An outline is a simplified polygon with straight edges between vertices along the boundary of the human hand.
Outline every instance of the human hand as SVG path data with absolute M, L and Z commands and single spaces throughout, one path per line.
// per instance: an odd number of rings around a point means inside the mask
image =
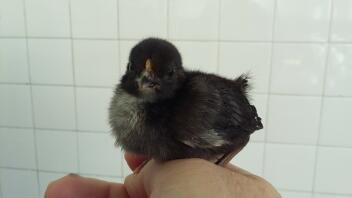
M 224 168 L 203 160 L 197 159 L 187 159 L 177 160 L 161 163 L 151 160 L 142 168 L 139 167 L 145 159 L 139 156 L 126 153 L 125 158 L 131 169 L 138 172 L 127 177 L 124 184 L 120 184 L 108 182 L 71 175 L 62 178 L 50 184 L 45 194 L 45 198 L 113 198 L 144 198 L 148 197 L 159 198 L 190 197 L 194 198 L 201 197 L 217 197 L 221 198 L 234 197 L 247 198 L 245 197 L 276 198 L 281 197 L 274 188 L 263 179 L 231 165 Z

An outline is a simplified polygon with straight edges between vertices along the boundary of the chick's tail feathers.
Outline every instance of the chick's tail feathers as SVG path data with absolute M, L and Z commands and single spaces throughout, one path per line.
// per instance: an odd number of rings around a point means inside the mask
M 253 128 L 254 130 L 252 131 L 263 129 L 262 119 L 258 116 L 256 108 L 254 105 L 250 105 L 251 111 L 254 119 L 253 120 Z
M 247 96 L 247 94 L 251 87 L 248 81 L 248 80 L 252 78 L 251 77 L 249 73 L 246 73 L 241 75 L 235 79 L 234 78 L 234 82 L 237 88 L 239 88 L 240 91 Z
M 249 81 L 251 79 L 251 75 L 248 73 L 244 73 L 235 79 L 234 82 L 235 85 L 237 90 L 239 90 L 245 97 L 244 101 L 245 100 L 247 104 L 250 102 L 248 101 L 250 97 L 248 93 L 251 88 Z M 259 130 L 263 128 L 262 120 L 258 115 L 256 107 L 253 105 L 249 104 L 249 109 L 248 107 L 247 111 L 249 118 L 249 122 L 247 126 L 248 132 L 249 130 L 251 134 L 252 133 L 257 130 Z

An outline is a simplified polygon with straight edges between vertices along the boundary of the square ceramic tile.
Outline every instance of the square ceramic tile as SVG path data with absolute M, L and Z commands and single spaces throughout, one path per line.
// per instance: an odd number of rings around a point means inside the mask
M 345 195 L 347 196 L 342 195 L 330 194 L 325 194 L 315 193 L 314 196 L 314 198 L 351 198 L 351 196 Z
M 315 192 L 327 193 L 331 193 L 352 194 L 352 191 L 350 183 L 352 177 L 352 173 L 350 169 L 352 166 L 352 149 L 342 148 L 335 148 L 321 147 L 318 152 L 316 173 L 315 184 L 314 188 Z
M 234 78 L 244 73 L 248 73 L 251 77 L 252 91 L 256 92 L 267 93 L 268 91 L 271 60 L 271 44 L 263 43 L 221 43 L 220 48 L 220 59 L 219 72 L 220 74 L 229 78 Z
M 75 129 L 75 113 L 74 96 L 74 92 L 73 87 L 61 87 L 39 86 L 33 86 L 33 95 L 34 105 L 35 119 L 36 127 L 41 128 L 69 129 Z
M 27 57 L 26 40 L 24 39 L 0 39 L 0 82 L 8 82 L 27 83 L 29 82 L 28 71 Z
M 31 79 L 33 83 L 58 84 L 73 84 L 73 73 L 72 60 L 71 41 L 63 39 L 56 40 L 50 39 L 29 39 L 29 51 L 31 71 Z
M 352 8 L 352 2 L 349 0 L 335 0 L 334 2 L 333 9 L 332 13 L 333 13 L 332 21 L 331 40 L 336 41 L 352 41 L 352 14 L 351 16 Z
M 323 90 L 323 85 L 326 54 L 326 45 L 322 44 L 275 44 L 274 47 L 273 62 L 271 80 L 271 92 L 277 93 L 300 94 L 320 95 Z
M 40 193 L 40 197 L 44 197 L 45 192 L 47 188 L 50 183 L 61 178 L 65 176 L 67 174 L 59 173 L 55 173 L 43 172 L 39 172 L 39 183 Z
M 40 130 L 36 130 L 36 134 L 38 158 L 38 168 L 41 170 L 55 171 L 62 172 L 78 172 L 78 160 L 77 135 L 75 132 L 57 131 Z
M 232 164 L 250 172 L 256 175 L 261 176 L 262 176 L 263 172 L 263 167 L 264 147 L 264 143 L 248 143 L 246 147 L 236 156 L 231 161 Z
M 109 134 L 89 133 L 79 133 L 79 147 L 80 169 L 81 173 L 89 174 L 93 174 L 115 176 L 122 176 L 122 158 L 120 148 L 116 148 L 114 145 L 114 137 Z
M 265 41 L 272 40 L 272 28 L 273 24 L 274 4 L 275 0 L 239 0 L 235 1 L 231 0 L 222 0 L 221 3 L 221 9 L 220 13 L 221 17 L 220 22 L 220 38 L 224 40 L 256 40 Z
M 302 192 L 290 191 L 280 190 L 280 195 L 281 193 L 282 198 L 312 198 L 312 193 Z
M 323 1 L 319 0 L 281 0 L 277 1 L 275 25 L 274 39 L 282 41 L 328 41 L 329 24 L 331 5 L 331 0 L 327 0 Z
M 350 146 L 352 146 L 351 137 L 352 139 L 352 134 L 350 129 L 350 125 L 352 122 L 352 116 L 351 118 L 352 110 L 352 98 L 325 98 L 322 111 L 321 131 L 320 138 L 320 144 L 327 145 Z
M 203 42 L 181 41 L 176 41 L 174 42 L 173 42 L 178 49 L 181 54 L 184 68 L 191 70 L 199 70 L 203 72 L 217 73 L 217 66 L 218 54 L 217 43 L 215 42 Z
M 176 1 L 169 1 L 169 37 L 175 39 L 218 39 L 219 1 L 215 0 L 195 0 L 191 1 L 187 0 L 178 0 Z
M 32 129 L 20 129 L 0 128 L 0 167 L 9 167 L 36 169 L 35 151 L 33 131 Z
M 102 1 L 98 0 L 88 0 L 90 1 L 82 0 L 71 0 L 71 7 L 72 27 L 73 37 L 88 38 L 117 38 L 117 0 L 106 0 Z
M 352 83 L 352 45 L 332 45 L 330 49 L 329 60 L 327 71 L 326 83 L 325 88 L 325 94 L 330 95 L 348 96 L 352 96 L 352 91 L 351 87 Z
M 0 26 L 0 36 L 25 36 L 25 26 L 24 11 L 23 0 L 1 0 L 0 3 L 0 11 L 1 15 Z
M 266 154 L 264 168 L 264 174 L 266 179 L 273 184 L 276 188 L 280 188 L 290 190 L 295 190 L 310 191 L 312 190 L 314 170 L 315 152 L 315 147 L 311 146 L 290 145 L 278 144 L 267 144 L 266 150 Z
M 28 32 L 28 36 L 49 37 L 70 37 L 69 1 L 70 0 L 25 0 L 26 5 L 26 9 Z
M 4 169 L 0 169 L 0 175 L 1 191 L 3 195 L 3 198 L 24 198 L 22 197 L 31 198 L 38 198 L 38 186 L 37 175 L 35 171 L 21 170 Z
M 131 49 L 139 42 L 136 40 L 132 40 L 134 41 L 120 41 L 120 76 L 122 76 L 126 71 L 127 64 L 128 62 L 129 56 Z
M 32 118 L 31 99 L 29 86 L 21 85 L 0 85 L 0 125 L 7 126 L 29 127 L 33 127 Z
M 250 103 L 256 107 L 258 116 L 262 119 L 262 124 L 264 125 L 263 129 L 256 131 L 250 136 L 251 140 L 258 141 L 264 141 L 265 137 L 265 134 L 267 130 L 267 123 L 266 119 L 267 107 L 268 95 L 264 94 L 253 94 L 249 93 L 250 99 Z
M 110 127 L 108 121 L 108 110 L 110 103 L 110 101 L 113 95 L 113 89 L 99 88 L 77 88 L 77 100 L 78 122 L 78 129 L 82 130 L 91 131 L 102 131 L 106 132 L 110 131 Z
M 130 39 L 150 37 L 150 36 L 157 37 L 167 37 L 167 0 L 143 0 L 137 1 L 123 0 L 119 0 L 119 20 L 120 34 L 120 38 L 126 38 Z
M 119 74 L 119 49 L 117 41 L 100 41 L 80 40 L 74 42 L 74 55 L 76 84 L 81 85 L 109 86 L 111 86 L 115 83 L 118 78 Z
M 319 128 L 320 111 L 321 103 L 321 97 L 297 96 L 288 96 L 272 95 L 270 98 L 268 120 L 267 140 L 274 142 L 300 143 L 305 144 L 316 144 L 318 136 Z

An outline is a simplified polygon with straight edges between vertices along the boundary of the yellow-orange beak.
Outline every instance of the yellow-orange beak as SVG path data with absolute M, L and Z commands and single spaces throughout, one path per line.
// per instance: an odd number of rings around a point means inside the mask
M 159 89 L 160 85 L 156 77 L 156 76 L 153 71 L 153 67 L 152 63 L 150 59 L 147 59 L 145 63 L 145 69 L 143 73 L 143 75 L 141 81 L 141 87 L 145 89 L 147 88 L 148 89 L 152 88 L 155 89 Z
M 145 65 L 145 70 L 147 73 L 151 73 L 152 71 L 152 64 L 150 59 L 147 59 Z

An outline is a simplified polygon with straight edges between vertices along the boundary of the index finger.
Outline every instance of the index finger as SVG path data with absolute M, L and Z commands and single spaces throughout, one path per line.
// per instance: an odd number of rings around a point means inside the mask
M 113 198 L 111 197 L 127 198 L 129 197 L 123 184 L 108 182 L 100 180 L 82 177 L 75 175 L 68 175 L 50 184 L 47 189 L 45 193 L 45 198 Z

